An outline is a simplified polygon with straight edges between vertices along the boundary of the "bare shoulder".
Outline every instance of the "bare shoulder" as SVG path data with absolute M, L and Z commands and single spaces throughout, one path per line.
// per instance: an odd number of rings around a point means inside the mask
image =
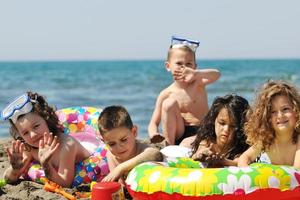
M 64 135 L 66 136 L 61 137 L 60 143 L 65 146 L 71 148 L 73 148 L 77 146 L 76 143 L 77 145 L 78 141 L 72 137 L 68 135 Z
M 184 139 L 180 144 L 180 146 L 191 148 L 192 148 L 192 145 L 191 144 L 195 141 L 196 137 L 196 135 L 192 136 L 191 136 Z
M 59 152 L 60 156 L 65 157 L 69 157 L 74 155 L 74 157 L 76 157 L 82 153 L 83 153 L 83 149 L 82 149 L 80 144 L 77 140 L 72 137 L 68 135 L 64 135 L 64 136 L 60 138 L 59 143 L 60 147 L 59 148 Z

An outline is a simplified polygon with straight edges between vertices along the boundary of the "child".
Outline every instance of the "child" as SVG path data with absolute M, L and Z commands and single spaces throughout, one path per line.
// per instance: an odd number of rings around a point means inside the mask
M 252 146 L 245 152 L 241 156 L 238 163 L 238 166 L 243 167 L 247 166 L 254 161 L 257 157 L 261 156 L 260 158 L 271 164 L 284 165 L 289 165 L 300 169 L 300 121 L 299 117 L 300 99 L 299 91 L 291 85 L 282 81 L 268 81 L 263 87 L 258 95 L 252 111 L 249 113 L 249 121 L 245 124 L 245 129 L 247 136 L 247 142 Z
M 116 181 L 120 179 L 124 181 L 124 176 L 135 166 L 140 163 L 148 161 L 162 161 L 162 156 L 158 149 L 152 148 L 136 140 L 137 134 L 137 126 L 133 125 L 132 121 L 129 114 L 125 108 L 121 106 L 109 106 L 104 109 L 101 113 L 98 120 L 98 124 L 100 133 L 103 139 L 109 150 L 107 154 L 108 163 L 110 172 L 102 181 Z
M 205 86 L 217 80 L 220 76 L 219 70 L 213 69 L 207 69 L 197 70 L 195 51 L 199 44 L 199 42 L 173 37 L 172 40 L 172 44 L 169 49 L 167 60 L 165 64 L 166 69 L 173 75 L 174 82 L 160 93 L 157 99 L 154 111 L 148 127 L 148 132 L 152 143 L 161 142 L 164 138 L 169 145 L 178 144 L 185 138 L 195 134 L 200 122 L 208 110 L 208 105 L 207 94 L 205 88 Z M 161 121 L 162 123 L 162 129 L 164 137 L 160 135 L 158 128 Z
M 248 101 L 242 97 L 237 95 L 227 95 L 223 97 L 218 97 L 214 100 L 210 109 L 200 125 L 195 140 L 191 145 L 193 153 L 192 158 L 196 160 L 207 162 L 208 167 L 213 167 L 236 166 L 239 155 L 245 151 L 249 147 L 246 143 L 245 135 L 243 131 L 243 127 L 245 120 L 246 113 L 249 107 Z M 189 147 L 190 146 L 184 145 L 185 141 L 180 145 Z M 190 137 L 185 140 L 190 142 Z
M 34 161 L 38 161 L 41 165 L 47 178 L 64 187 L 71 187 L 75 174 L 75 163 L 79 162 L 90 156 L 90 154 L 78 141 L 63 133 L 63 128 L 60 124 L 57 116 L 53 108 L 48 105 L 43 96 L 41 96 L 37 93 L 27 92 L 8 105 L 2 112 L 2 117 L 5 119 L 9 119 L 10 125 L 10 132 L 14 140 L 12 143 L 12 147 L 6 150 L 11 165 L 4 173 L 5 179 L 9 182 L 16 182 L 22 174 L 26 174 L 30 164 Z

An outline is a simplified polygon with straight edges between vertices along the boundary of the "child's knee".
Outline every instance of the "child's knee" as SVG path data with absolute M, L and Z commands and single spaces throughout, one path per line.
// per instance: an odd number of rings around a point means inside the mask
M 162 110 L 165 111 L 169 111 L 176 108 L 177 106 L 178 108 L 178 104 L 177 101 L 173 98 L 168 98 L 164 100 L 162 104 Z

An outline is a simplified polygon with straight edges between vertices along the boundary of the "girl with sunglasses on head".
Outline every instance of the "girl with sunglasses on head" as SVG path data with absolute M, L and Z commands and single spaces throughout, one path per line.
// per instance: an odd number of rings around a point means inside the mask
M 10 133 L 14 139 L 11 148 L 7 149 L 8 158 L 10 162 L 10 166 L 4 173 L 5 179 L 9 182 L 15 182 L 24 174 L 26 174 L 28 169 L 33 161 L 39 162 L 45 173 L 45 176 L 49 179 L 64 187 L 72 187 L 75 174 L 75 163 L 80 162 L 89 157 L 91 153 L 86 149 L 75 139 L 70 136 L 63 133 L 64 127 L 60 124 L 54 109 L 48 105 L 44 97 L 36 93 L 28 92 L 27 93 L 19 97 L 2 111 L 2 119 L 9 119 L 10 125 Z

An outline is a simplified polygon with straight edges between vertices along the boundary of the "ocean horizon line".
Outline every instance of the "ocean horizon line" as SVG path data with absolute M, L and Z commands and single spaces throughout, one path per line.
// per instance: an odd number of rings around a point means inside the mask
M 0 60 L 0 63 L 34 63 L 51 62 L 55 63 L 74 62 L 141 62 L 139 61 L 147 62 L 147 61 L 151 62 L 156 61 L 160 62 L 161 61 L 165 62 L 165 59 L 48 59 L 36 59 L 32 59 L 30 60 Z M 300 58 L 291 58 L 285 57 L 287 58 L 197 58 L 197 61 L 245 61 L 249 60 L 250 61 L 283 61 L 287 60 L 291 61 L 292 60 L 299 61 L 300 59 Z

